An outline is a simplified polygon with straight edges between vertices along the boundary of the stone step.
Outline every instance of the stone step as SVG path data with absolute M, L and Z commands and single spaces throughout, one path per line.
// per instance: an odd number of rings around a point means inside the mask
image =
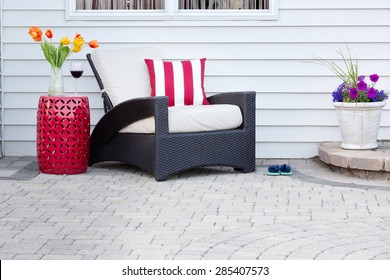
M 369 150 L 348 150 L 340 148 L 342 142 L 324 142 L 320 143 L 318 149 L 319 159 L 325 163 L 334 166 L 347 169 L 367 171 L 382 172 L 390 172 L 390 141 L 380 141 L 377 149 Z

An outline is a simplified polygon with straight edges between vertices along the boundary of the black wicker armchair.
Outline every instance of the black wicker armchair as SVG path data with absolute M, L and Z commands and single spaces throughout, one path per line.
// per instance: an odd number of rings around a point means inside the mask
M 173 174 L 196 167 L 213 166 L 225 166 L 234 167 L 236 171 L 251 172 L 255 171 L 255 92 L 235 92 L 218 94 L 208 97 L 209 104 L 233 104 L 239 106 L 243 120 L 241 126 L 235 129 L 203 132 L 175 133 L 170 133 L 168 126 L 168 97 L 144 97 L 127 100 L 114 106 L 104 88 L 104 84 L 93 61 L 93 55 L 88 54 L 87 58 L 102 92 L 105 113 L 92 132 L 91 139 L 89 166 L 99 162 L 108 161 L 119 161 L 135 166 L 154 175 L 157 181 L 163 181 Z M 155 133 L 119 133 L 120 130 L 130 124 L 149 117 L 155 117 Z

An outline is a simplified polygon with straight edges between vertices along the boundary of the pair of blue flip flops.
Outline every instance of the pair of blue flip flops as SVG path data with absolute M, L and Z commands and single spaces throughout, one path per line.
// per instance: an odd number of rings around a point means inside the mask
M 270 165 L 267 170 L 266 175 L 273 176 L 283 175 L 284 176 L 290 176 L 293 174 L 291 168 L 292 167 L 286 164 L 284 164 L 280 166 L 278 165 Z

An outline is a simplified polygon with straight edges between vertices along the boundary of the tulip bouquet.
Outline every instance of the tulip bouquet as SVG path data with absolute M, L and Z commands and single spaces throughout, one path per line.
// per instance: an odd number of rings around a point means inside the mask
M 28 33 L 32 37 L 35 42 L 41 42 L 41 47 L 45 57 L 52 67 L 61 67 L 68 56 L 69 57 L 72 53 L 72 52 L 76 53 L 80 52 L 83 47 L 85 42 L 83 37 L 77 32 L 73 40 L 73 45 L 74 46 L 70 47 L 70 40 L 68 36 L 62 38 L 58 47 L 54 46 L 52 41 L 53 33 L 50 29 L 46 30 L 45 35 L 50 41 L 43 37 L 42 31 L 39 27 L 31 26 Z M 93 48 L 97 48 L 99 46 L 97 40 L 93 40 L 88 43 L 89 47 Z
M 63 96 L 64 92 L 62 78 L 62 73 L 61 69 L 66 59 L 73 53 L 79 53 L 84 46 L 85 40 L 81 35 L 77 33 L 74 38 L 72 44 L 68 36 L 63 37 L 60 41 L 59 45 L 55 46 L 52 41 L 53 37 L 53 32 L 49 28 L 45 33 L 45 37 L 43 37 L 43 33 L 41 29 L 35 26 L 31 26 L 28 33 L 32 38 L 35 42 L 40 42 L 42 50 L 47 61 L 50 63 L 52 72 L 49 87 L 49 95 L 53 95 L 58 93 Z M 98 41 L 94 40 L 88 42 L 89 47 L 94 48 L 99 48 Z

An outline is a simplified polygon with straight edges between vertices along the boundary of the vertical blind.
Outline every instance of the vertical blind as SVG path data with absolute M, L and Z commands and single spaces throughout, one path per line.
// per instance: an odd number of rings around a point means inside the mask
M 165 0 L 76 0 L 76 9 L 80 10 L 146 10 L 151 9 L 156 10 L 165 8 Z M 196 9 L 194 10 L 203 9 L 215 10 L 220 9 L 224 10 L 241 9 L 258 10 L 269 9 L 269 0 L 177 0 L 179 9 L 185 9 L 187 10 Z
M 146 10 L 151 9 L 155 10 L 160 9 L 165 9 L 165 0 L 76 0 L 76 9 L 79 10 Z
M 256 9 L 260 10 L 269 8 L 269 0 L 179 0 L 179 9 L 195 9 L 224 10 L 245 9 L 254 10 Z

